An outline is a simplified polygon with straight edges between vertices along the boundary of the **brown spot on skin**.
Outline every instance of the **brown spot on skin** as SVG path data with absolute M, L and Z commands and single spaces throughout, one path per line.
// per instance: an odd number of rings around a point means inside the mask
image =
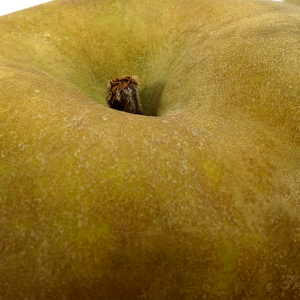
M 5 251 L 6 246 L 7 245 L 3 242 L 1 243 L 0 244 L 0 254 L 4 249 Z
M 140 102 L 138 90 L 140 82 L 137 76 L 131 76 L 127 75 L 121 79 L 115 78 L 110 81 L 110 87 L 107 96 L 107 102 L 111 108 L 122 111 L 135 114 L 143 114 L 142 107 Z

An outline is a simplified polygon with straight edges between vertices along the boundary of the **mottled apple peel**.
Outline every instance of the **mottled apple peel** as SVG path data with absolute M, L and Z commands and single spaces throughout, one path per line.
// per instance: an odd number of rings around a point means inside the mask
M 109 90 L 107 96 L 107 102 L 111 108 L 129 113 L 142 115 L 143 113 L 138 91 L 140 83 L 139 79 L 135 76 L 130 76 L 128 75 L 120 79 L 117 78 L 110 80 L 109 86 Z

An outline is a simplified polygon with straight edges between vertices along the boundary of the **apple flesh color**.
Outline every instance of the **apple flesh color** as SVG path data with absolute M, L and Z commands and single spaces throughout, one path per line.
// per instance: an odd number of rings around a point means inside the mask
M 0 111 L 0 176 L 0 299 L 296 299 L 300 292 L 300 236 L 299 232 L 300 166 L 300 92 L 299 85 L 300 63 L 300 9 L 286 4 L 251 1 L 129 1 L 56 1 L 1 18 L 0 78 L 1 82 Z M 108 80 L 130 74 L 139 76 L 142 83 L 140 95 L 146 117 L 109 109 L 105 102 Z

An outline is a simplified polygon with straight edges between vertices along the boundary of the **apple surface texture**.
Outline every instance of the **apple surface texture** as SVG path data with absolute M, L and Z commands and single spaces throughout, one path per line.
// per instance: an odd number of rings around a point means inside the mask
M 300 299 L 300 7 L 280 1 L 236 0 L 139 0 L 57 0 L 0 17 L 0 267 L 0 300 L 26 299 L 31 300 L 199 300 L 255 300 Z M 139 93 L 143 115 L 130 113 L 110 108 L 106 99 L 110 80 L 136 75 L 140 80 Z

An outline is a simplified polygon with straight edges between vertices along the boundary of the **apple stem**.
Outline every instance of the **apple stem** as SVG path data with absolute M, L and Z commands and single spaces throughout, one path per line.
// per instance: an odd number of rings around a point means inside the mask
M 138 77 L 132 76 L 127 75 L 121 79 L 116 78 L 111 80 L 109 90 L 107 96 L 107 102 L 111 108 L 129 113 L 138 114 L 143 114 L 142 110 L 142 106 L 140 101 L 138 89 L 140 84 Z

